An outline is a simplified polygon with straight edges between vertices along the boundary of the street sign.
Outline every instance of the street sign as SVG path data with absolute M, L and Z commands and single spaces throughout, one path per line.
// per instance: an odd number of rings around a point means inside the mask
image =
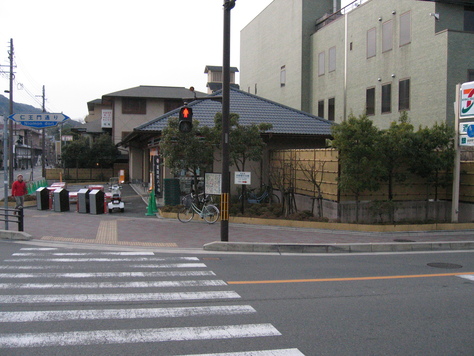
M 234 175 L 234 184 L 239 185 L 250 185 L 251 183 L 251 172 L 235 172 Z
M 461 85 L 460 112 L 460 118 L 474 118 L 474 82 L 468 82 Z
M 459 124 L 460 144 L 462 146 L 474 146 L 474 122 L 464 122 Z
M 43 128 L 55 126 L 59 123 L 63 122 L 70 118 L 62 113 L 39 113 L 37 114 L 13 114 L 9 116 L 10 119 L 22 125 L 37 128 Z

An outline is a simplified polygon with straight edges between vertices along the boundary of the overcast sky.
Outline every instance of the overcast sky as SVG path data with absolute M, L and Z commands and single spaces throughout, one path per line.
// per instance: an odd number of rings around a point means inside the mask
M 8 52 L 11 37 L 14 45 L 16 72 L 14 91 L 14 100 L 41 108 L 43 84 L 46 92 L 46 109 L 50 112 L 62 112 L 73 119 L 82 120 L 87 114 L 87 102 L 99 98 L 105 94 L 141 85 L 196 87 L 198 91 L 206 92 L 207 77 L 204 73 L 205 65 L 222 65 L 223 0 L 87 0 L 77 1 L 55 0 L 14 0 L 2 2 L 0 14 L 0 94 L 9 97 L 3 91 L 9 88 L 8 76 L 9 68 Z M 273 0 L 238 0 L 231 14 L 231 66 L 239 66 L 240 31 Z

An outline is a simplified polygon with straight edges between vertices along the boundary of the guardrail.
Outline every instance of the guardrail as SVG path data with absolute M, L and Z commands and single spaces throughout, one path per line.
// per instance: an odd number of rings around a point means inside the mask
M 14 223 L 18 224 L 18 231 L 23 232 L 24 230 L 24 215 L 23 208 L 17 209 L 10 209 L 0 208 L 0 221 L 4 221 L 6 226 L 5 229 L 7 230 L 8 223 Z

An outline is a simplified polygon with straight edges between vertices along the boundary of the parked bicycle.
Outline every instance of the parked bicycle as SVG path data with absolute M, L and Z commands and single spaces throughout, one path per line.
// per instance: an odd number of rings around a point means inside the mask
M 246 194 L 246 198 L 247 202 L 251 204 L 268 203 L 272 202 L 273 203 L 280 203 L 280 199 L 277 195 L 272 192 L 272 190 L 271 186 L 263 185 L 264 190 L 263 191 L 261 195 L 259 197 L 255 192 L 256 188 L 251 189 L 247 188 Z M 239 198 L 239 201 L 243 200 L 242 199 L 242 194 Z
M 184 207 L 178 211 L 178 219 L 183 223 L 191 221 L 194 217 L 195 214 L 197 214 L 208 223 L 211 224 L 215 223 L 218 219 L 220 214 L 219 210 L 215 205 L 209 204 L 211 196 L 203 194 L 196 195 L 192 193 L 185 196 L 182 201 Z M 202 205 L 202 208 L 198 207 Z

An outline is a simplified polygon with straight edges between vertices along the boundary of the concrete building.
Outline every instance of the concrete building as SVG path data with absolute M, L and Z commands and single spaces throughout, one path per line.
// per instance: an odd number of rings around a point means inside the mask
M 342 121 L 350 114 L 358 115 L 367 113 L 378 127 L 385 128 L 398 119 L 401 112 L 406 111 L 414 126 L 431 126 L 436 122 L 454 123 L 455 84 L 474 80 L 474 5 L 472 1 L 460 0 L 429 1 L 417 0 L 356 0 L 341 10 L 339 0 L 275 0 L 241 31 L 241 89 L 336 122 Z

